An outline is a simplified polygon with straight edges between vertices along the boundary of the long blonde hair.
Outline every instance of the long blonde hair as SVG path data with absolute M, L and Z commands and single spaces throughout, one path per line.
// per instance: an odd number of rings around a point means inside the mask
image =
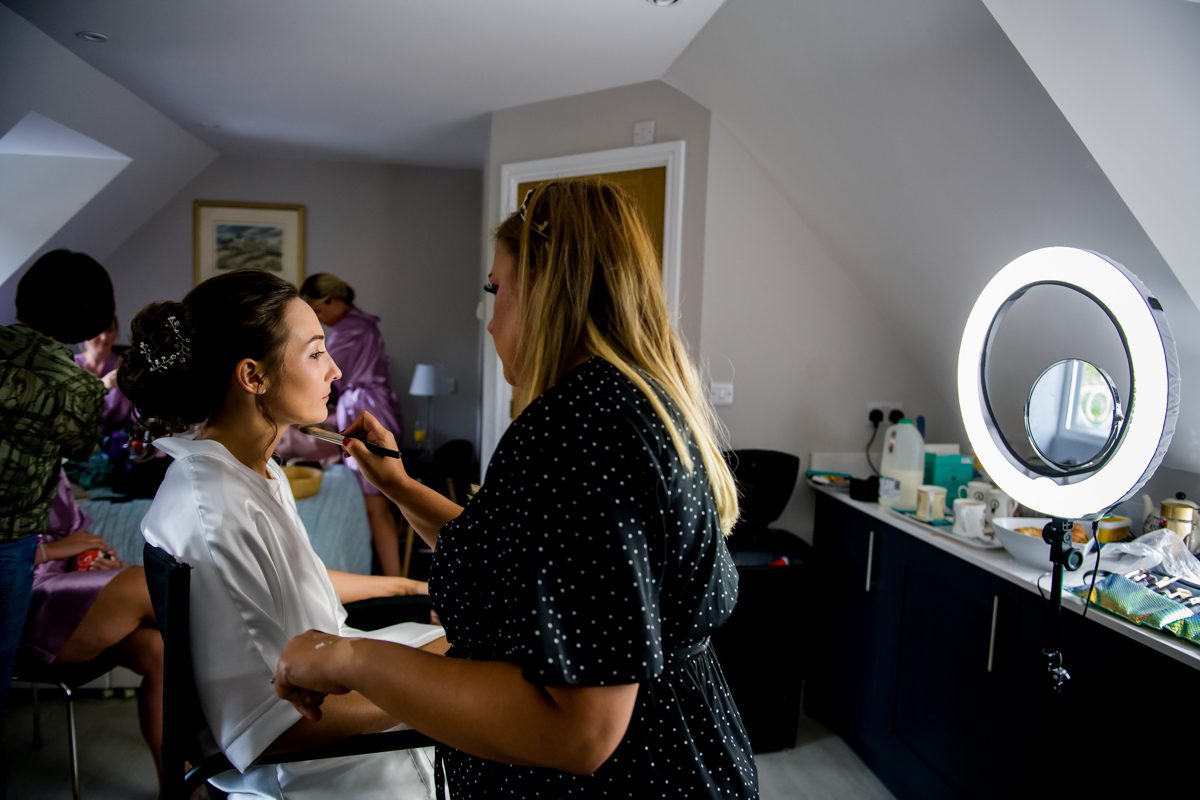
M 719 441 L 723 429 L 704 397 L 699 376 L 669 318 L 662 287 L 661 268 L 643 216 L 635 201 L 619 186 L 592 177 L 549 181 L 532 192 L 520 208 L 497 228 L 494 238 L 514 256 L 516 269 L 517 359 L 513 374 L 519 378 L 515 400 L 523 406 L 555 384 L 583 352 L 605 358 L 630 379 L 646 397 L 667 429 L 681 462 L 690 472 L 695 467 L 684 438 L 646 377 L 650 378 L 675 402 L 697 446 L 717 505 L 722 530 L 728 534 L 738 517 L 738 501 L 733 476 L 721 453 Z
M 300 297 L 308 303 L 323 302 L 333 299 L 342 299 L 348 306 L 353 306 L 355 295 L 354 289 L 337 276 L 330 273 L 316 273 L 306 278 L 299 289 Z

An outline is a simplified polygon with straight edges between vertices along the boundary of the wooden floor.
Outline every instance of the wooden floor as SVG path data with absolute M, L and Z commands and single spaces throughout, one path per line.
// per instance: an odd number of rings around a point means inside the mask
M 83 800 L 154 800 L 156 793 L 153 764 L 138 731 L 135 699 L 119 697 L 101 698 L 97 693 L 85 692 L 75 702 Z M 796 748 L 757 756 L 762 800 L 787 800 L 808 797 L 814 800 L 884 800 L 893 797 L 845 744 L 813 720 L 801 719 Z M 9 800 L 58 800 L 71 797 L 65 707 L 59 693 L 43 689 L 41 709 L 44 746 L 36 750 L 31 748 L 32 710 L 29 691 L 14 691 L 10 701 L 4 735 L 4 754 L 9 768 Z

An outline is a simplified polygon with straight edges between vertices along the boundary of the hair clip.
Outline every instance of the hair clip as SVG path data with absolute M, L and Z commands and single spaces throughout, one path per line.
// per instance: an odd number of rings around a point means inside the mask
M 139 349 L 149 364 L 149 368 L 151 372 L 165 371 L 176 363 L 181 365 L 186 364 L 190 356 L 190 339 L 182 334 L 176 316 L 170 315 L 167 320 L 174 334 L 175 342 L 175 351 L 168 356 L 154 358 L 150 349 L 144 341 L 139 343 Z

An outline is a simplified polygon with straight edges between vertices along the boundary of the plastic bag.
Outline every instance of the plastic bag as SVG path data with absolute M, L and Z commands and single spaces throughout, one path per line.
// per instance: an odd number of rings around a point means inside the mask
M 1112 543 L 1103 546 L 1101 553 L 1102 568 L 1111 572 L 1124 574 L 1137 568 L 1148 572 L 1157 568 L 1168 575 L 1173 575 L 1190 582 L 1200 584 L 1200 561 L 1188 549 L 1183 539 L 1169 529 L 1163 528 L 1143 535 L 1132 541 Z

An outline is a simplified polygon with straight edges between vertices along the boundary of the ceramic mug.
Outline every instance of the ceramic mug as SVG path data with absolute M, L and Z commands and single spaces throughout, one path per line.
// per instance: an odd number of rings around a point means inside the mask
M 983 534 L 985 512 L 987 507 L 985 503 L 971 498 L 959 498 L 954 501 L 954 512 L 953 533 L 968 538 L 982 538 Z
M 943 519 L 945 515 L 945 501 L 947 492 L 947 488 L 937 485 L 922 485 L 918 487 L 915 517 L 920 520 L 928 522 Z
M 988 493 L 995 487 L 987 481 L 981 480 L 969 481 L 965 486 L 960 486 L 958 490 L 958 494 L 960 498 L 969 499 L 982 503 L 986 503 L 988 498 Z
M 1014 499 L 998 488 L 993 488 L 988 491 L 986 500 L 987 506 L 986 518 L 987 522 L 996 517 L 1009 517 L 1016 516 L 1017 505 Z

